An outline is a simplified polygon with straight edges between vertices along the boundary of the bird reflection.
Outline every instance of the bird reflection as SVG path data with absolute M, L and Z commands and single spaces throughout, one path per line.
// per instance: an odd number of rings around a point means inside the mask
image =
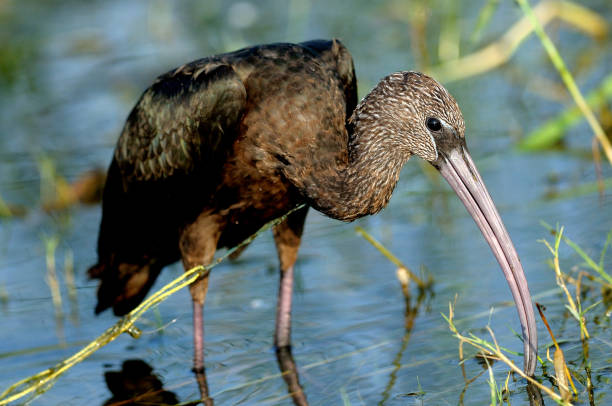
M 138 359 L 124 360 L 121 371 L 108 371 L 104 374 L 106 383 L 113 396 L 102 404 L 103 406 L 136 405 L 148 406 L 153 405 L 175 405 L 179 403 L 178 399 L 174 393 L 164 389 L 161 381 L 153 372 L 153 368 L 143 361 Z
M 529 398 L 530 406 L 545 406 L 542 394 L 539 388 L 530 382 L 528 382 L 526 388 L 527 393 Z
M 299 378 L 297 368 L 289 347 L 282 347 L 276 350 L 277 361 L 283 377 L 287 385 L 288 392 L 296 406 L 309 406 L 305 395 L 299 382 Z
M 203 405 L 208 406 L 214 406 L 214 400 L 209 395 L 209 389 L 206 375 L 204 366 L 200 369 L 193 368 L 193 370 L 200 393 L 201 397 L 201 401 Z
M 296 406 L 309 406 L 305 395 L 299 382 L 299 378 L 296 364 L 293 358 L 290 347 L 282 347 L 276 350 L 276 354 L 277 362 L 283 378 L 286 383 L 288 392 Z M 202 396 L 201 402 L 206 406 L 214 406 L 214 400 L 209 396 L 208 385 L 205 370 L 201 370 L 199 371 L 194 371 L 195 373 L 196 380 Z
M 416 317 L 424 300 L 433 296 L 433 291 L 430 284 L 424 289 L 420 288 L 413 306 L 412 301 L 412 295 L 411 295 L 407 285 L 402 284 L 402 290 L 404 294 L 405 305 L 404 320 L 404 325 L 405 329 L 400 348 L 393 361 L 394 368 L 390 374 L 389 381 L 382 394 L 382 398 L 378 404 L 383 406 L 389 398 L 392 389 L 396 381 L 397 374 L 401 367 L 401 360 L 409 342 Z
M 162 382 L 153 372 L 153 368 L 141 360 L 128 360 L 123 363 L 121 371 L 109 371 L 105 373 L 106 384 L 114 396 L 103 404 L 104 406 L 119 405 L 174 405 L 178 403 L 178 399 L 174 393 L 164 390 Z M 416 299 L 410 296 L 409 288 L 403 288 L 405 302 L 404 323 L 404 333 L 401 347 L 392 363 L 398 367 L 391 372 L 389 381 L 382 395 L 381 405 L 385 403 L 396 381 L 396 375 L 401 366 L 400 361 L 407 347 L 416 318 L 426 298 L 431 298 L 433 291 L 429 289 L 419 289 Z M 281 375 L 286 384 L 288 394 L 296 406 L 308 406 L 307 398 L 299 380 L 298 368 L 292 355 L 290 347 L 282 347 L 276 350 L 276 357 Z M 199 399 L 187 404 L 192 405 L 201 403 L 207 406 L 214 406 L 214 400 L 209 395 L 207 379 L 205 370 L 194 371 L 197 384 L 204 395 Z

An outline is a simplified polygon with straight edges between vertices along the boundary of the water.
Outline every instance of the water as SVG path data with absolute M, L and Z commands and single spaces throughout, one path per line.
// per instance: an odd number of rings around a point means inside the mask
M 255 43 L 340 37 L 354 56 L 362 96 L 383 76 L 393 71 L 414 68 L 423 59 L 413 51 L 407 17 L 397 12 L 402 3 L 340 2 L 202 2 L 122 1 L 58 2 L 0 2 L 2 52 L 0 86 L 0 196 L 7 202 L 27 208 L 27 215 L 0 222 L 0 287 L 7 298 L 0 307 L 0 389 L 65 359 L 117 320 L 109 313 L 93 317 L 96 283 L 86 280 L 85 269 L 94 262 L 100 206 L 78 206 L 62 213 L 48 214 L 41 210 L 41 160 L 50 159 L 60 174 L 71 181 L 87 170 L 106 167 L 126 115 L 141 93 L 158 74 L 193 59 Z M 523 346 L 510 330 L 520 328 L 511 296 L 495 260 L 467 212 L 445 184 L 424 177 L 423 164 L 414 158 L 407 164 L 389 206 L 381 214 L 345 225 L 310 211 L 297 266 L 292 352 L 310 405 L 351 404 L 458 404 L 465 385 L 458 362 L 457 342 L 441 316 L 457 295 L 455 311 L 459 330 L 487 336 L 483 328 L 490 323 L 500 344 L 520 352 Z M 576 323 L 564 313 L 563 301 L 546 260 L 551 256 L 538 239 L 549 236 L 539 222 L 562 223 L 570 237 L 596 258 L 612 225 L 612 196 L 609 191 L 549 199 L 550 193 L 568 191 L 597 179 L 590 155 L 590 129 L 583 123 L 570 130 L 564 150 L 533 154 L 518 153 L 513 147 L 517 139 L 571 103 L 547 99 L 541 87 L 558 78 L 534 38 L 528 40 L 509 64 L 493 72 L 447 85 L 465 112 L 470 149 L 521 256 L 533 296 L 548 307 L 547 314 L 554 330 L 570 340 L 563 345 L 571 367 L 579 368 L 581 348 Z M 272 347 L 278 263 L 270 234 L 261 235 L 237 261 L 215 267 L 205 310 L 207 374 L 212 394 L 218 404 L 291 404 Z M 142 359 L 152 366 L 166 387 L 184 402 L 198 396 L 191 372 L 191 306 L 187 291 L 176 293 L 137 324 L 145 333 L 136 341 L 125 334 L 68 372 L 33 405 L 100 403 L 111 396 L 104 382 L 104 371 L 118 370 L 125 359 Z M 354 232 L 355 223 L 365 228 L 415 270 L 424 265 L 435 278 L 434 293 L 420 305 L 411 332 L 405 329 L 404 300 L 392 265 Z M 610 41 L 598 44 L 563 26 L 551 28 L 571 69 L 579 68 L 578 86 L 594 89 L 612 67 Z M 610 321 L 599 308 L 600 325 L 591 324 L 591 357 L 597 404 L 610 403 Z M 426 51 L 434 60 L 442 23 L 454 20 L 464 39 L 469 37 L 482 1 L 449 8 L 447 2 L 437 0 L 430 11 Z M 55 253 L 65 316 L 57 322 L 47 284 L 44 238 L 60 238 Z M 484 37 L 493 40 L 521 15 L 511 2 L 502 3 Z M 483 376 L 469 386 L 462 397 L 465 405 L 489 402 L 489 388 Z M 63 269 L 66 255 L 74 254 L 77 302 L 70 302 Z M 510 382 L 512 405 L 528 404 L 523 382 Z M 582 261 L 566 246 L 560 256 L 565 272 Z M 164 270 L 155 289 L 179 275 L 182 269 L 176 265 Z M 589 7 L 610 19 L 612 10 L 604 0 L 589 2 Z M 482 370 L 473 360 L 466 363 L 469 378 Z M 495 364 L 497 382 L 503 384 L 505 367 Z M 538 319 L 541 344 L 551 342 Z M 603 178 L 611 178 L 610 165 L 603 163 Z

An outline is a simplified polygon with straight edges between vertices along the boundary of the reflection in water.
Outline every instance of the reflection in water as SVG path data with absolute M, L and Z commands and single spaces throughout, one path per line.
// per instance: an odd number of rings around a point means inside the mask
M 277 349 L 276 354 L 277 360 L 281 374 L 287 385 L 288 393 L 296 406 L 308 406 L 308 402 L 300 384 L 296 365 L 292 355 L 290 347 L 284 347 Z M 209 397 L 209 392 L 205 369 L 198 371 L 194 371 L 197 383 L 203 398 L 201 400 L 202 404 L 209 406 L 214 406 L 214 399 Z
M 296 406 L 308 406 L 305 393 L 304 393 L 300 384 L 296 365 L 291 353 L 291 347 L 284 347 L 277 349 L 276 354 L 279 367 L 283 377 L 287 385 L 288 392 Z
M 401 360 L 409 342 L 415 319 L 422 303 L 426 297 L 433 295 L 433 290 L 429 289 L 420 289 L 414 306 L 411 306 L 411 296 L 406 286 L 402 284 L 402 288 L 405 300 L 405 311 L 404 315 L 405 319 L 405 330 L 401 346 L 393 361 L 394 368 L 390 374 L 389 381 L 382 394 L 382 398 L 377 405 L 381 406 L 384 405 L 389 398 L 391 390 L 395 384 L 398 372 L 401 368 Z M 418 393 L 414 393 L 414 395 L 419 395 Z
M 398 371 L 402 368 L 401 360 L 409 342 L 415 319 L 425 299 L 433 297 L 433 290 L 429 288 L 423 289 L 419 289 L 418 296 L 412 306 L 412 298 L 407 287 L 403 286 L 403 290 L 405 299 L 405 330 L 401 346 L 393 361 L 394 368 L 390 375 L 389 381 L 382 394 L 382 398 L 378 404 L 383 406 L 389 398 L 392 390 L 396 382 Z M 287 386 L 287 391 L 293 402 L 297 406 L 308 406 L 308 401 L 299 380 L 298 369 L 291 352 L 291 347 L 284 347 L 277 349 L 276 354 L 278 365 L 282 376 Z M 208 387 L 205 370 L 196 372 L 196 379 L 201 392 L 208 394 Z M 215 403 L 212 398 L 207 398 L 202 400 L 205 405 L 211 406 Z M 414 395 L 418 396 L 420 394 L 416 393 Z
M 194 374 L 196 379 L 201 397 L 201 402 L 206 406 L 214 406 L 214 399 L 210 397 L 209 392 L 205 369 L 203 366 L 201 369 L 193 369 Z
M 308 402 L 306 399 L 306 395 L 302 389 L 299 378 L 296 365 L 291 352 L 291 347 L 283 347 L 276 350 L 276 358 L 281 374 L 287 385 L 287 391 L 296 406 L 308 406 Z M 206 378 L 206 370 L 194 371 L 200 393 L 202 396 L 201 403 L 207 406 L 214 406 L 214 399 L 209 396 L 208 386 L 208 382 Z
M 464 342 L 460 340 L 459 345 L 459 355 L 461 370 L 464 381 L 464 386 L 461 392 L 459 399 L 459 405 L 462 406 L 464 405 L 464 396 L 467 391 L 468 387 L 488 370 L 498 359 L 493 354 L 480 352 L 475 355 L 475 359 L 478 364 L 482 367 L 482 370 L 472 378 L 467 378 L 467 373 L 465 367 L 465 360 L 463 349 Z
M 487 369 L 484 369 L 477 374 L 477 375 L 472 378 L 468 379 L 465 372 L 464 363 L 461 363 L 461 367 L 464 380 L 464 386 L 460 394 L 458 405 L 463 406 L 464 404 L 464 397 L 467 390 L 470 384 L 476 380 L 482 375 L 483 375 L 486 370 Z M 460 349 L 461 349 L 463 344 L 461 341 L 460 345 Z
M 91 205 L 99 203 L 102 198 L 102 194 L 106 178 L 106 171 L 98 168 L 82 173 L 74 182 L 69 183 L 62 177 L 55 173 L 55 168 L 48 170 L 52 173 L 48 182 L 49 194 L 48 192 L 41 203 L 42 209 L 48 212 L 55 212 L 68 209 L 77 204 Z
M 175 394 L 169 391 L 163 390 L 163 385 L 159 378 L 153 374 L 153 368 L 141 360 L 136 359 L 123 361 L 122 370 L 118 371 L 109 371 L 104 374 L 107 386 L 114 396 L 103 403 L 104 406 L 135 405 L 176 405 L 178 400 Z
M 539 388 L 531 383 L 529 381 L 526 387 L 526 390 L 529 398 L 529 402 L 530 406 L 543 406 L 545 405 L 542 394 Z

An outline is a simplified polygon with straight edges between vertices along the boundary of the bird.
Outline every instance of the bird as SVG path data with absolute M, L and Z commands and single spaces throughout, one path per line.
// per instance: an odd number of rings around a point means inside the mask
M 356 76 L 352 56 L 341 41 L 334 39 L 258 45 L 189 62 L 160 76 L 144 92 L 129 115 L 117 142 L 102 197 L 102 211 L 97 250 L 99 262 L 88 270 L 90 278 L 99 279 L 96 314 L 112 307 L 115 315 L 125 315 L 144 299 L 163 267 L 181 260 L 185 270 L 212 262 L 216 249 L 235 246 L 267 223 L 301 204 L 305 205 L 272 229 L 280 265 L 280 277 L 274 338 L 276 348 L 291 348 L 291 303 L 294 268 L 308 209 L 312 208 L 335 220 L 350 221 L 379 212 L 386 206 L 399 179 L 401 167 L 414 155 L 432 164 L 454 190 L 476 222 L 502 268 L 516 304 L 524 339 L 524 371 L 533 376 L 536 364 L 537 336 L 532 301 L 520 259 L 466 146 L 464 118 L 456 101 L 439 82 L 422 73 L 407 70 L 386 75 L 358 104 Z M 190 285 L 193 311 L 194 343 L 194 372 L 204 374 L 204 335 L 203 308 L 208 289 L 208 275 Z

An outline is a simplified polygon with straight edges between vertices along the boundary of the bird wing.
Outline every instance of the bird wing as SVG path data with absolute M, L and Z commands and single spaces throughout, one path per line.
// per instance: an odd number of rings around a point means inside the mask
M 216 164 L 222 164 L 231 145 L 237 136 L 239 124 L 246 105 L 246 90 L 244 84 L 230 65 L 218 61 L 200 60 L 180 67 L 159 77 L 153 85 L 144 92 L 141 98 L 129 115 L 117 145 L 115 157 L 125 181 L 145 181 L 162 179 L 181 174 L 188 174 L 197 169 L 207 170 Z

